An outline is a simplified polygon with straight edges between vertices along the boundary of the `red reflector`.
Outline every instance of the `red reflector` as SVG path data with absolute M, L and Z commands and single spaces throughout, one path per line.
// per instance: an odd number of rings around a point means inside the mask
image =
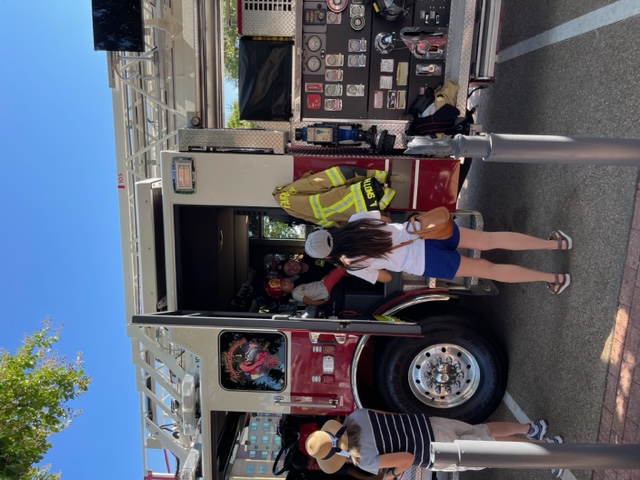
M 334 384 L 335 382 L 335 376 L 333 375 L 322 375 L 321 378 L 321 383 L 326 384 Z
M 335 336 L 331 334 L 327 333 L 320 333 L 317 337 L 317 342 L 321 344 L 328 344 L 334 341 L 335 341 Z
M 323 348 L 323 354 L 328 355 L 334 355 L 336 352 L 336 346 L 334 345 L 324 345 Z

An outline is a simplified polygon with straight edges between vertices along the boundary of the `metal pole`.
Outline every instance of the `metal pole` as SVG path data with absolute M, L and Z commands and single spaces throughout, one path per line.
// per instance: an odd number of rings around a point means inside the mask
M 487 134 L 476 136 L 465 136 L 459 135 L 453 138 L 454 156 L 458 158 L 463 157 L 480 158 L 488 162 L 539 163 L 597 164 L 629 166 L 640 166 L 640 139 L 585 138 L 538 135 Z
M 574 469 L 640 469 L 640 444 L 563 444 L 516 442 L 495 442 L 458 440 L 452 443 L 434 442 L 430 444 L 430 461 L 437 467 L 453 466 L 460 467 L 482 467 L 528 469 L 567 468 Z

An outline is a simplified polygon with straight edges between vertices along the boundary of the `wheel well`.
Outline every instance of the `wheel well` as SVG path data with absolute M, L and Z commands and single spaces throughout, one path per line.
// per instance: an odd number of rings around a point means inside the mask
M 431 301 L 410 306 L 402 310 L 396 315 L 408 321 L 421 322 L 431 317 L 438 316 L 438 317 L 447 316 L 457 317 L 464 316 L 469 316 L 478 318 L 484 320 L 481 314 L 471 308 L 464 305 L 456 298 L 451 298 L 447 300 Z

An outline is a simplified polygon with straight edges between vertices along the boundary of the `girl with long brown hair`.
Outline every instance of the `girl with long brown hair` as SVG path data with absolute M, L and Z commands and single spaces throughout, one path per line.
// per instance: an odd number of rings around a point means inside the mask
M 353 215 L 347 224 L 341 227 L 316 231 L 309 235 L 305 244 L 306 253 L 313 258 L 326 258 L 345 267 L 350 274 L 373 283 L 377 281 L 386 282 L 391 280 L 390 271 L 451 280 L 455 277 L 478 277 L 508 283 L 535 282 L 545 282 L 552 294 L 557 295 L 565 291 L 572 281 L 570 275 L 544 272 L 510 264 L 495 264 L 485 259 L 464 257 L 458 252 L 458 248 L 484 251 L 498 249 L 518 251 L 527 250 L 570 250 L 574 244 L 570 236 L 559 230 L 554 231 L 547 240 L 519 233 L 509 232 L 490 232 L 478 231 L 454 225 L 453 235 L 445 240 L 419 240 L 397 248 L 393 247 L 417 237 L 406 230 L 406 224 L 392 223 L 378 211 L 368 211 Z

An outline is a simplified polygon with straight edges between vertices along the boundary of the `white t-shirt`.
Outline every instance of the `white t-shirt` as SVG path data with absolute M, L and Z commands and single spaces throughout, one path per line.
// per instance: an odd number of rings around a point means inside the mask
M 365 268 L 355 269 L 349 269 L 348 272 L 352 275 L 363 279 L 373 284 L 376 283 L 378 276 L 378 270 L 384 269 L 395 272 L 404 272 L 417 275 L 423 275 L 425 270 L 425 248 L 423 240 L 419 240 L 408 245 L 403 246 L 396 249 L 387 254 L 385 258 L 365 260 L 357 263 L 358 266 L 365 265 Z M 393 245 L 397 245 L 403 242 L 418 237 L 406 231 L 406 223 L 402 224 L 398 223 L 389 223 L 380 227 L 391 232 Z M 379 211 L 368 211 L 354 214 L 350 217 L 349 222 L 365 218 L 380 219 L 381 215 Z M 356 259 L 348 259 L 352 261 Z
M 293 298 L 297 301 L 302 302 L 305 296 L 312 300 L 327 300 L 330 296 L 329 292 L 325 286 L 322 281 L 313 282 L 299 285 L 293 289 L 291 293 Z

